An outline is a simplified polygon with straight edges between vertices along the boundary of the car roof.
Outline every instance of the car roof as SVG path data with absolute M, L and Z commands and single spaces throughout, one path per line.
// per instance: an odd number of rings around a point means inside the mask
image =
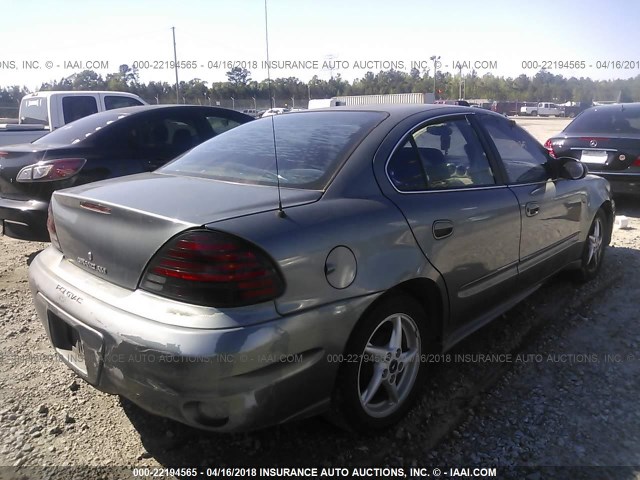
M 634 110 L 634 111 L 640 109 L 640 102 L 633 103 L 623 103 L 600 105 L 595 105 L 584 111 L 597 111 L 595 110 L 602 111 L 622 111 L 627 109 Z
M 328 107 L 298 112 L 292 112 L 287 114 L 308 114 L 313 112 L 330 111 L 367 111 L 387 113 L 391 117 L 397 120 L 401 118 L 424 112 L 432 112 L 435 114 L 463 114 L 467 113 L 476 114 L 480 113 L 483 114 L 494 115 L 501 118 L 505 118 L 501 115 L 487 110 L 479 110 L 476 108 L 457 105 L 435 104 L 372 104 L 368 105 L 360 105 L 346 106 Z
M 204 109 L 210 109 L 214 111 L 221 111 L 241 113 L 231 109 L 216 106 L 198 105 L 174 104 L 157 104 L 155 105 L 143 105 L 126 107 L 109 110 L 110 111 L 114 111 L 130 113 L 135 113 L 148 110 L 171 109 L 183 109 L 187 110 Z
M 236 118 L 242 117 L 253 120 L 251 116 L 231 109 L 220 107 L 193 105 L 171 104 L 160 104 L 156 105 L 145 105 L 125 107 L 103 111 L 75 120 L 78 122 L 88 119 L 112 118 L 117 119 L 121 117 L 130 117 L 155 111 L 164 110 L 175 110 L 181 112 L 196 111 L 205 109 L 213 113 L 223 113 Z
M 53 95 L 66 95 L 73 96 L 82 95 L 93 94 L 125 96 L 140 98 L 139 96 L 133 93 L 129 92 L 98 90 L 55 90 L 53 91 L 39 91 L 31 93 L 25 95 L 25 97 L 49 97 Z

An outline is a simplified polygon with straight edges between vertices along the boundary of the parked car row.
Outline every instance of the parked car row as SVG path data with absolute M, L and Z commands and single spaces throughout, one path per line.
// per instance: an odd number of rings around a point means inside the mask
M 528 116 L 553 116 L 558 117 L 562 116 L 562 110 L 559 106 L 554 103 L 548 102 L 540 102 L 532 104 L 528 104 L 521 106 L 518 114 Z
M 580 160 L 588 166 L 589 171 L 607 179 L 615 193 L 636 195 L 640 194 L 640 103 L 633 104 L 620 104 L 596 106 L 582 112 L 560 133 L 546 141 L 545 146 L 552 157 L 572 157 Z
M 259 118 L 268 116 L 275 115 L 297 111 L 302 111 L 302 109 L 297 109 L 286 107 L 276 107 L 268 109 L 260 110 L 250 109 L 246 109 L 241 112 L 250 115 L 255 118 Z
M 254 119 L 249 116 L 232 110 L 214 107 L 177 105 L 157 105 L 115 109 L 87 116 L 64 126 L 30 143 L 0 147 L 0 218 L 4 235 L 25 240 L 50 241 L 46 225 L 48 204 L 53 191 L 100 180 L 154 170 L 196 145 L 236 126 Z
M 426 354 L 446 350 L 534 291 L 542 281 L 568 268 L 582 282 L 597 276 L 611 235 L 615 208 L 606 179 L 588 174 L 581 161 L 557 155 L 554 159 L 535 139 L 509 119 L 481 109 L 452 105 L 368 105 L 291 113 L 254 120 L 244 114 L 198 107 L 131 109 L 104 113 L 73 123 L 34 146 L 35 152 L 2 152 L 2 196 L 46 202 L 54 184 L 74 187 L 52 192 L 47 227 L 52 244 L 32 261 L 28 276 L 38 316 L 62 362 L 97 389 L 124 396 L 148 411 L 200 428 L 218 431 L 250 430 L 325 412 L 359 430 L 387 428 L 410 410 L 427 376 Z M 159 167 L 151 171 L 91 183 L 87 181 Z M 191 143 L 175 145 L 182 130 Z M 161 136 L 153 134 L 155 122 L 165 126 Z M 115 157 L 128 166 L 113 167 Z
M 131 106 L 147 105 L 145 101 L 136 95 L 127 92 L 107 91 L 41 91 L 25 95 L 21 100 L 19 111 L 19 117 L 16 121 L 0 125 L 0 146 L 27 143 L 32 142 L 48 133 L 80 118 L 99 112 Z

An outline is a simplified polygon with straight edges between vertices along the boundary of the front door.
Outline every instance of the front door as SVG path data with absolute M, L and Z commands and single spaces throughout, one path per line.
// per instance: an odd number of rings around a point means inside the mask
M 522 231 L 520 243 L 520 267 L 521 279 L 526 283 L 536 283 L 559 270 L 580 251 L 579 236 L 582 213 L 587 197 L 579 183 L 568 180 L 551 180 L 546 165 L 549 159 L 545 151 L 536 140 L 512 121 L 489 115 L 481 115 L 478 119 L 491 139 L 504 167 L 509 187 L 517 195 L 522 221 Z
M 466 116 L 457 115 L 429 121 L 414 127 L 400 143 L 388 162 L 386 172 L 395 190 L 389 197 L 404 214 L 420 247 L 428 259 L 444 278 L 450 302 L 451 322 L 446 324 L 445 336 L 466 323 L 478 319 L 508 297 L 517 273 L 520 237 L 520 216 L 518 203 L 514 194 L 507 186 L 499 184 L 474 127 Z

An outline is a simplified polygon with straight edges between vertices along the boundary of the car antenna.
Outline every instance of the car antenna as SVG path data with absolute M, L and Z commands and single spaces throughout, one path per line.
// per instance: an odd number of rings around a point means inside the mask
M 273 139 L 276 173 L 276 177 L 278 196 L 278 216 L 282 218 L 286 217 L 282 204 L 279 170 L 275 126 L 275 114 L 271 114 L 271 120 Z M 269 100 L 272 110 L 275 108 L 273 99 L 272 84 L 270 74 L 269 48 L 268 33 L 268 23 L 267 4 L 267 0 L 264 0 L 265 10 L 265 34 L 266 48 L 267 70 L 268 82 Z

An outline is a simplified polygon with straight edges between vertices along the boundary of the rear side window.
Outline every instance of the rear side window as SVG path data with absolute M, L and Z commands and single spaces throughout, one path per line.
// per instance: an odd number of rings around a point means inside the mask
M 120 96 L 108 95 L 104 97 L 105 106 L 106 110 L 128 107 L 133 106 L 138 106 L 143 105 L 143 103 L 134 98 Z
M 120 119 L 127 117 L 129 113 L 121 113 L 114 111 L 110 111 L 79 119 L 75 122 L 68 124 L 34 141 L 33 144 L 52 145 L 68 145 L 75 144 L 89 138 L 104 128 Z
M 209 140 L 159 170 L 161 172 L 210 178 L 233 182 L 266 185 L 275 185 L 279 182 L 284 187 L 320 190 L 325 187 L 353 149 L 387 114 L 379 112 L 342 112 L 313 112 L 272 116 L 247 123 Z M 276 173 L 276 150 L 278 162 L 278 173 Z
M 546 166 L 548 159 L 541 145 L 530 135 L 511 121 L 491 116 L 478 117 L 492 139 L 501 158 L 506 171 L 509 183 L 534 183 L 546 181 L 548 177 Z
M 48 125 L 49 123 L 47 108 L 48 99 L 45 97 L 37 97 L 33 98 L 27 98 L 22 101 L 20 112 L 20 123 L 35 124 Z
M 138 116 L 131 121 L 123 124 L 121 128 L 126 130 L 110 135 L 114 138 L 127 138 L 129 146 L 134 148 L 142 157 L 157 160 L 157 167 L 181 154 L 198 144 L 203 140 L 198 132 L 195 119 L 184 116 L 166 116 L 158 115 L 152 116 Z
M 457 119 L 444 122 L 433 123 L 415 130 L 401 147 L 396 150 L 387 165 L 387 171 L 389 178 L 398 190 L 407 192 L 495 185 L 495 178 L 489 162 L 473 128 L 466 119 Z
M 97 102 L 95 97 L 89 96 L 67 96 L 62 98 L 63 114 L 65 123 L 69 123 L 92 114 L 98 112 Z
M 600 108 L 596 107 L 583 112 L 577 117 L 563 130 L 568 133 L 601 133 L 614 134 L 619 133 L 636 134 L 640 134 L 640 109 L 636 108 L 623 108 L 617 105 L 615 108 L 607 107 Z

